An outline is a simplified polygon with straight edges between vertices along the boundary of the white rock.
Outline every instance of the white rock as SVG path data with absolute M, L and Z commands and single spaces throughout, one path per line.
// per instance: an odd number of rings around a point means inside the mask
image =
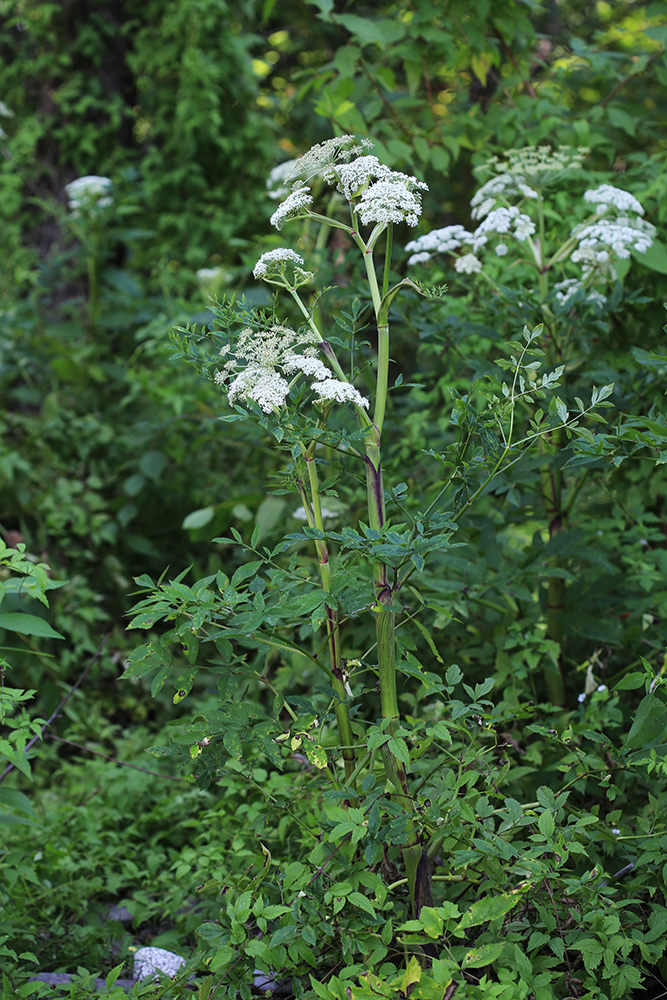
M 134 956 L 133 974 L 136 981 L 147 978 L 160 971 L 169 976 L 174 976 L 186 961 L 183 957 L 164 949 L 152 947 L 145 947 L 137 950 Z

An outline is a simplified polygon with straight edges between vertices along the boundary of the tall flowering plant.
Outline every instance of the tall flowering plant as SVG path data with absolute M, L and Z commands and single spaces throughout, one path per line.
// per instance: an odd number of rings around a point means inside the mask
M 645 208 L 633 194 L 607 182 L 586 188 L 584 169 L 587 148 L 537 146 L 507 151 L 503 156 L 493 156 L 476 171 L 481 183 L 470 202 L 470 216 L 476 228 L 453 224 L 424 234 L 407 243 L 408 265 L 414 270 L 444 257 L 453 264 L 454 271 L 484 297 L 486 315 L 490 293 L 498 315 L 511 301 L 527 318 L 544 324 L 543 344 L 549 363 L 563 367 L 566 396 L 559 404 L 564 426 L 549 437 L 548 449 L 555 458 L 546 456 L 541 477 L 543 502 L 551 539 L 565 529 L 586 473 L 580 456 L 578 473 L 569 479 L 563 469 L 562 453 L 568 439 L 568 422 L 575 420 L 584 406 L 573 383 L 583 344 L 617 306 L 621 294 L 619 280 L 635 259 L 641 261 L 655 242 L 656 228 L 644 218 Z M 559 672 L 547 667 L 544 677 L 552 703 L 565 706 L 568 697 L 564 631 L 566 575 L 562 561 L 555 557 L 547 583 L 546 616 L 547 635 L 558 647 Z M 602 444 L 589 433 L 587 442 L 593 460 L 599 457 Z M 567 215 L 559 197 L 566 190 Z
M 540 437 L 562 426 L 561 402 L 553 393 L 563 366 L 542 372 L 541 325 L 513 341 L 498 387 L 489 387 L 483 407 L 462 400 L 451 424 L 459 433 L 450 453 L 437 456 L 444 470 L 431 485 L 431 501 L 410 497 L 407 483 L 387 484 L 383 471 L 388 393 L 402 385 L 401 374 L 390 388 L 390 323 L 397 294 L 434 294 L 409 278 L 392 280 L 393 227 L 418 224 L 426 184 L 380 163 L 367 140 L 344 135 L 315 146 L 280 175 L 285 194 L 270 220 L 278 231 L 292 229 L 299 221 L 322 228 L 314 243 L 320 253 L 333 229 L 342 234 L 349 249 L 358 251 L 367 290 L 367 304 L 356 299 L 329 318 L 325 312 L 326 289 L 315 294 L 316 274 L 309 266 L 307 245 L 278 247 L 260 255 L 253 275 L 289 298 L 300 324 L 289 325 L 277 316 L 278 302 L 266 311 L 232 299 L 213 306 L 215 321 L 208 330 L 177 330 L 178 355 L 194 362 L 227 399 L 226 423 L 252 417 L 289 455 L 279 489 L 297 494 L 305 525 L 271 548 L 262 545 L 258 525 L 248 543 L 236 530 L 214 541 L 243 550 L 247 559 L 229 576 L 221 571 L 187 587 L 183 574 L 169 583 L 137 579 L 146 596 L 134 610 L 133 628 L 171 624 L 133 652 L 125 676 L 152 675 L 156 693 L 177 666 L 175 703 L 187 696 L 201 667 L 216 673 L 223 706 L 218 713 L 203 713 L 182 739 L 205 787 L 221 765 L 257 747 L 280 769 L 290 754 L 299 754 L 322 776 L 326 790 L 321 818 L 330 833 L 308 856 L 321 872 L 337 861 L 342 871 L 381 865 L 395 891 L 406 885 L 413 915 L 433 905 L 432 866 L 443 841 L 442 806 L 423 792 L 429 773 L 415 774 L 431 754 L 449 753 L 453 733 L 483 712 L 488 686 L 467 687 L 470 704 L 458 703 L 454 717 L 402 717 L 399 704 L 401 683 L 436 699 L 449 699 L 464 675 L 456 664 L 447 667 L 427 626 L 429 611 L 415 586 L 429 556 L 451 549 L 459 520 L 500 472 L 508 471 Z M 365 487 L 365 514 L 335 529 L 327 505 L 338 489 L 362 479 Z M 284 689 L 269 666 L 297 654 L 305 664 L 302 693 Z M 261 709 L 237 694 L 252 678 L 275 696 L 271 709 Z M 457 475 L 468 462 L 477 481 L 462 503 L 454 500 Z M 413 626 L 426 643 L 432 663 L 420 663 L 407 636 Z M 530 424 L 516 418 L 518 407 L 549 398 Z M 312 546 L 319 576 L 314 580 L 303 561 L 304 546 Z M 358 334 L 371 316 L 375 344 L 365 346 Z M 312 895 L 314 875 L 298 896 Z M 372 622 L 373 641 L 367 645 L 367 623 Z M 317 192 L 327 207 L 320 212 Z

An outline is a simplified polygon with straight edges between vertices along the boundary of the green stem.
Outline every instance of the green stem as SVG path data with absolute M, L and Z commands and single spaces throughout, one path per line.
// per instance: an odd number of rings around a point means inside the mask
M 381 435 L 388 389 L 389 337 L 388 317 L 383 314 L 382 301 L 372 256 L 361 238 L 353 234 L 363 254 L 378 327 L 378 348 L 375 409 L 373 423 L 366 436 L 365 451 L 369 527 L 382 532 L 386 519 L 381 460 Z M 400 719 L 396 674 L 395 613 L 393 606 L 393 590 L 388 580 L 387 565 L 380 559 L 374 559 L 373 576 L 376 600 L 375 609 L 378 671 L 382 718 L 385 730 L 391 737 L 398 730 Z M 394 790 L 393 798 L 404 810 L 409 841 L 402 851 L 413 911 L 416 915 L 422 905 L 432 905 L 430 871 L 423 858 L 424 854 L 418 829 L 414 821 L 414 808 L 409 789 L 406 767 L 395 756 L 386 743 L 381 750 L 387 777 Z M 385 281 L 388 282 L 388 270 L 385 264 Z
M 356 793 L 354 737 L 351 726 L 340 643 L 340 633 L 337 608 L 327 603 L 325 607 L 327 632 L 333 687 L 337 697 L 335 711 L 345 771 L 346 783 Z M 309 515 L 307 498 L 303 493 L 304 507 L 312 526 L 324 531 L 315 457 L 316 442 L 312 441 L 307 449 L 302 445 L 308 475 L 312 508 L 312 519 Z M 331 576 L 327 543 L 325 539 L 316 539 L 315 543 L 318 559 L 319 570 L 323 588 L 329 593 L 331 586 Z
M 91 253 L 88 259 L 89 297 L 89 321 L 91 334 L 95 331 L 99 312 L 99 290 L 97 258 L 96 253 Z
M 558 645 L 558 669 L 546 665 L 544 676 L 549 699 L 554 705 L 564 707 L 566 703 L 564 648 L 564 615 L 565 581 L 561 576 L 549 576 L 547 586 L 546 636 Z M 549 539 L 553 539 L 563 531 L 565 514 L 562 508 L 562 474 L 560 469 L 552 465 L 542 472 L 542 487 L 546 513 L 548 521 Z M 556 441 L 556 451 L 558 456 L 564 445 L 562 428 L 558 433 Z M 553 556 L 550 561 L 552 569 L 562 569 L 563 561 L 557 556 Z

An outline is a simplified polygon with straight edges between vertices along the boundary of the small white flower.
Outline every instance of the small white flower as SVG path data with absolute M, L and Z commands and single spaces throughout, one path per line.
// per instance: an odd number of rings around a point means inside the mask
M 304 260 L 299 254 L 288 248 L 277 248 L 261 255 L 253 270 L 253 276 L 257 279 L 283 275 L 285 272 L 285 268 L 288 263 L 297 266 L 304 266 Z
M 296 217 L 308 215 L 308 206 L 312 203 L 313 199 L 309 188 L 305 186 L 295 188 L 292 192 L 278 207 L 271 217 L 270 222 L 276 229 L 280 230 L 285 222 Z
M 318 358 L 304 355 L 293 354 L 287 357 L 284 363 L 284 368 L 286 372 L 294 372 L 299 371 L 307 376 L 315 378 L 320 381 L 330 378 L 332 374 L 330 369 Z
M 414 264 L 429 259 L 435 253 L 447 253 L 460 248 L 463 243 L 469 244 L 473 242 L 473 236 L 462 225 L 454 225 L 432 231 L 408 243 L 405 247 L 405 251 L 417 251 L 408 259 L 408 264 Z
M 477 250 L 487 242 L 488 236 L 495 233 L 501 235 L 513 232 L 514 237 L 521 242 L 525 241 L 527 237 L 535 233 L 536 227 L 528 215 L 521 213 L 515 205 L 509 208 L 501 207 L 490 212 L 473 233 L 473 250 Z
M 527 184 L 521 176 L 508 173 L 502 173 L 486 182 L 475 194 L 470 202 L 472 210 L 471 214 L 473 219 L 482 219 L 491 212 L 496 205 L 499 198 L 506 199 L 513 195 L 518 197 L 536 199 L 539 194 Z
M 577 699 L 579 703 L 583 703 L 584 702 L 586 698 L 586 694 L 582 692 L 582 693 L 579 694 Z
M 202 283 L 206 284 L 215 281 L 224 274 L 222 267 L 215 267 L 213 268 L 201 268 L 196 271 L 196 278 Z
M 578 246 L 571 256 L 572 261 L 582 263 L 584 278 L 594 270 L 606 276 L 616 276 L 610 261 L 612 257 L 617 260 L 630 258 L 631 249 L 644 254 L 653 244 L 656 231 L 653 225 L 638 217 L 620 216 L 614 219 L 601 218 L 597 222 L 572 229 L 572 235 L 578 239 Z
M 343 403 L 346 402 L 351 402 L 368 410 L 369 402 L 352 384 L 332 378 L 330 378 L 314 383 L 311 387 L 312 391 L 323 400 L 332 400 Z
M 571 298 L 584 287 L 583 283 L 580 279 L 570 278 L 557 283 L 553 286 L 556 293 L 556 299 L 561 306 L 565 306 Z M 605 296 L 595 289 L 588 289 L 583 300 L 592 304 L 601 309 L 605 305 L 607 300 Z
M 602 684 L 600 684 L 599 686 L 598 684 L 597 691 L 599 692 L 603 692 L 607 690 L 606 685 Z
M 495 251 L 498 256 L 502 257 L 507 255 L 509 251 L 508 245 L 504 243 L 500 243 L 496 246 Z
M 82 211 L 94 216 L 102 209 L 109 207 L 113 202 L 113 197 L 111 196 L 112 182 L 109 178 L 95 175 L 87 175 L 76 179 L 65 186 L 71 215 L 76 218 Z
M 364 192 L 356 209 L 363 225 L 369 225 L 375 223 L 400 223 L 404 221 L 411 226 L 417 225 L 422 209 L 420 196 L 416 188 L 426 188 L 425 183 L 391 172 L 389 176 L 374 183 Z
M 249 366 L 237 375 L 229 388 L 228 397 L 230 404 L 234 403 L 236 399 L 249 399 L 258 403 L 263 411 L 268 413 L 280 408 L 284 403 L 289 391 L 289 383 L 274 370 Z
M 463 274 L 473 274 L 481 272 L 482 268 L 482 263 L 475 254 L 469 253 L 456 259 L 454 266 L 456 271 Z
M 640 216 L 644 216 L 644 209 L 640 202 L 630 193 L 608 184 L 603 184 L 597 188 L 587 190 L 584 194 L 584 198 L 587 202 L 599 205 L 597 212 L 603 212 L 610 207 L 614 207 L 620 212 L 633 212 Z
M 616 835 L 619 835 L 621 832 L 620 828 L 614 827 L 611 830 L 612 833 Z
M 417 253 L 408 258 L 407 263 L 408 265 L 412 265 L 430 260 L 432 256 L 430 253 L 424 252 L 420 252 L 422 253 Z
M 372 181 L 391 175 L 392 171 L 380 162 L 375 155 L 366 155 L 336 167 L 336 174 L 338 181 L 338 189 L 345 197 L 349 201 L 363 193 Z

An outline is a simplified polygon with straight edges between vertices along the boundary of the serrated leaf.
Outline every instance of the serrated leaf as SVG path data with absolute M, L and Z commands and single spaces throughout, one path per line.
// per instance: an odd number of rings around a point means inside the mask
M 520 902 L 516 897 L 508 894 L 502 894 L 495 896 L 488 896 L 473 903 L 464 911 L 456 929 L 458 931 L 482 924 L 502 917 Z
M 354 891 L 348 895 L 347 899 L 356 906 L 373 916 L 375 916 L 375 910 L 370 900 L 361 893 Z
M 323 769 L 327 767 L 328 761 L 326 752 L 324 748 L 313 743 L 309 740 L 306 740 L 304 744 L 304 751 L 309 761 L 319 769 Z
M 483 945 L 478 948 L 474 948 L 465 953 L 462 965 L 464 969 L 477 968 L 483 967 L 491 964 L 500 956 L 505 945 L 501 942 L 497 943 Z
M 538 827 L 541 833 L 546 839 L 550 839 L 553 835 L 555 828 L 555 821 L 551 812 L 542 812 L 538 819 Z

